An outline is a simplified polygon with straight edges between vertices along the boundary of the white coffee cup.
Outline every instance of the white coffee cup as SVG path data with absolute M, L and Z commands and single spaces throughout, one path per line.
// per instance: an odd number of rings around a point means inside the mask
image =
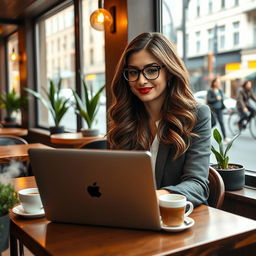
M 29 189 L 25 189 L 18 191 L 19 198 L 22 206 L 25 212 L 33 214 L 34 213 L 38 213 L 43 208 L 39 192 L 37 188 L 27 188 Z
M 194 208 L 192 203 L 188 201 L 187 201 L 186 197 L 180 194 L 163 194 L 165 195 L 161 195 L 158 197 L 161 217 L 163 224 L 167 225 L 168 226 L 179 226 L 183 224 L 184 222 L 184 218 L 188 216 L 193 210 Z M 187 206 L 188 206 L 188 210 L 186 211 Z

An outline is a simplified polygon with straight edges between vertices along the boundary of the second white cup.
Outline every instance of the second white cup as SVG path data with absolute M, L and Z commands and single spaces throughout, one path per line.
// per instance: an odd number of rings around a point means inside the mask
M 18 195 L 22 206 L 25 212 L 32 214 L 34 213 L 38 213 L 42 208 L 42 204 L 39 192 L 37 188 L 27 188 L 29 189 L 25 189 L 18 191 Z

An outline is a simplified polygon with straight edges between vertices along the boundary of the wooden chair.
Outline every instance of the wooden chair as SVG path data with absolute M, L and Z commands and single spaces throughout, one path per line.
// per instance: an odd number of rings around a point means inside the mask
M 14 145 L 23 144 L 28 144 L 28 142 L 24 139 L 20 137 L 12 135 L 0 135 L 0 146 Z M 27 176 L 28 166 L 28 162 L 18 162 L 20 163 L 19 167 L 18 167 L 20 171 L 20 175 L 18 176 Z M 0 164 L 0 173 L 2 173 L 6 171 L 6 167 L 7 168 L 10 166 L 9 163 L 7 164 Z
M 81 147 L 81 149 L 106 149 L 108 148 L 107 141 L 108 140 L 104 139 L 102 140 L 97 140 L 86 144 Z
M 208 201 L 209 206 L 219 209 L 221 208 L 224 200 L 225 190 L 224 182 L 223 181 L 221 176 L 220 175 L 214 168 L 210 167 L 209 168 L 209 188 L 210 192 L 209 196 Z
M 28 142 L 24 139 L 20 137 L 12 135 L 0 135 L 0 146 L 8 145 L 21 144 L 28 144 Z

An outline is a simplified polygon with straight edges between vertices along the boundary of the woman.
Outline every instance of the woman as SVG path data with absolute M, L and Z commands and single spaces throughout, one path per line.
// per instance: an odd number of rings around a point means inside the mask
M 255 114 L 256 110 L 251 105 L 249 101 L 251 99 L 256 102 L 256 98 L 252 91 L 252 85 L 251 81 L 248 80 L 244 82 L 241 89 L 238 94 L 237 101 L 237 107 L 240 117 L 238 124 L 240 130 L 247 127 L 244 123 L 245 120 L 247 124 L 250 120 Z
M 219 78 L 216 78 L 212 80 L 211 84 L 211 88 L 208 90 L 207 95 L 207 103 L 210 107 L 212 112 L 212 116 L 211 120 L 212 122 L 212 126 L 213 128 L 216 124 L 216 117 L 218 121 L 219 122 L 224 141 L 228 142 L 229 140 L 230 139 L 226 137 L 226 133 L 224 124 L 223 119 L 223 110 L 225 107 L 223 100 L 223 93 L 221 89 L 220 88 L 220 82 Z
M 109 111 L 109 127 L 108 138 L 112 149 L 137 150 L 150 150 L 152 154 L 152 164 L 154 171 L 158 195 L 170 193 L 179 193 L 184 195 L 196 206 L 206 202 L 208 197 L 208 174 L 210 150 L 210 141 L 211 133 L 209 108 L 205 105 L 198 106 L 189 87 L 188 73 L 183 63 L 176 53 L 173 44 L 160 33 L 143 33 L 135 38 L 125 49 L 119 63 L 111 86 L 113 103 Z

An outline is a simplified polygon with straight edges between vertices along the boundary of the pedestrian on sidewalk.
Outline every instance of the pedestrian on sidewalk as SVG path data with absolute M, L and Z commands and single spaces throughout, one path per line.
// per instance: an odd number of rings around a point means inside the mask
M 217 123 L 216 119 L 219 122 L 222 134 L 225 142 L 228 142 L 230 139 L 226 137 L 226 133 L 224 124 L 223 119 L 223 109 L 225 109 L 225 106 L 223 101 L 224 99 L 224 95 L 222 89 L 220 88 L 221 84 L 221 83 L 219 78 L 216 78 L 212 80 L 210 88 L 207 92 L 207 103 L 209 106 L 211 110 L 211 117 L 212 127 L 214 127 Z

